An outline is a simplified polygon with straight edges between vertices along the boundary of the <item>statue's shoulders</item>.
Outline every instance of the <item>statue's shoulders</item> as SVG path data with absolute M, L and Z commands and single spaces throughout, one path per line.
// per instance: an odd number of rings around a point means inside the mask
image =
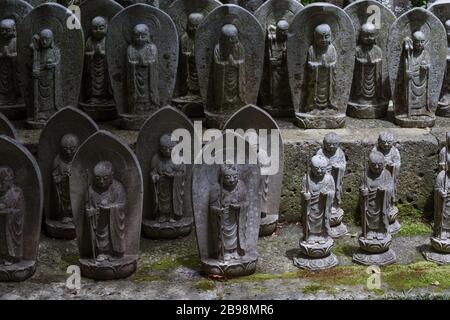
M 114 179 L 112 185 L 113 190 L 121 192 L 123 192 L 125 189 L 122 183 L 116 179 Z

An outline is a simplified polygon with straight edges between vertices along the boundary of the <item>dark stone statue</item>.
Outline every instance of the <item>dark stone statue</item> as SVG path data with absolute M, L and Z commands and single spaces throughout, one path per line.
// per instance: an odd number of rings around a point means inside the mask
M 316 155 L 311 159 L 310 166 L 307 173 L 303 178 L 301 187 L 302 193 L 302 220 L 303 234 L 300 243 L 301 256 L 294 259 L 294 265 L 302 269 L 317 270 L 332 268 L 338 264 L 337 258 L 331 251 L 334 244 L 333 240 L 330 235 L 330 222 L 336 186 L 333 178 L 328 172 L 329 163 L 326 157 L 320 155 Z
M 34 275 L 38 251 L 43 202 L 43 192 L 41 175 L 36 162 L 27 149 L 14 140 L 6 136 L 0 136 L 0 262 L 0 282 L 14 282 L 23 281 Z
M 356 118 L 382 118 L 386 116 L 390 98 L 390 92 L 387 59 L 387 42 L 390 28 L 396 18 L 392 11 L 385 7 L 377 1 L 373 0 L 366 0 L 362 1 L 357 1 L 347 6 L 345 10 L 353 22 L 355 29 L 357 42 L 354 74 L 350 98 L 347 110 L 347 115 Z M 379 15 L 379 19 L 372 19 L 375 10 Z
M 394 137 L 392 133 L 386 131 L 381 133 L 380 133 L 377 144 L 372 150 L 382 153 L 384 157 L 386 169 L 389 171 L 393 179 L 394 187 L 393 191 L 392 196 L 388 201 L 388 216 L 389 224 L 388 233 L 394 234 L 398 232 L 401 226 L 397 219 L 398 213 L 398 209 L 395 205 L 395 200 L 397 188 L 397 183 L 400 172 L 401 162 L 401 158 L 400 153 L 396 146 L 394 146 Z
M 439 157 L 439 170 L 446 170 L 446 164 L 450 154 L 450 132 L 447 132 L 446 135 L 446 142 L 445 147 L 444 147 L 440 150 Z
M 393 239 L 389 231 L 389 205 L 394 192 L 394 180 L 390 172 L 386 167 L 385 158 L 383 154 L 377 151 L 372 151 L 369 157 L 368 166 L 364 173 L 361 183 L 360 190 L 361 218 L 362 232 L 358 239 L 361 251 L 353 255 L 353 261 L 365 265 L 386 265 L 394 263 L 396 260 L 395 252 L 389 248 Z
M 330 237 L 337 238 L 347 234 L 347 227 L 343 222 L 344 212 L 341 207 L 343 192 L 343 179 L 345 175 L 347 165 L 345 155 L 340 146 L 340 139 L 338 135 L 334 133 L 328 133 L 323 140 L 323 147 L 316 154 L 325 157 L 328 161 L 328 165 L 327 169 L 329 174 L 333 177 L 335 185 L 335 190 L 331 213 L 330 220 Z

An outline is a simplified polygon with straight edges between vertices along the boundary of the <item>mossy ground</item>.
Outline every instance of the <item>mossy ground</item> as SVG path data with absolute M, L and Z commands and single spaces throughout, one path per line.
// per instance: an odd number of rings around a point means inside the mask
M 408 204 L 396 204 L 399 211 L 398 218 L 402 226 L 398 234 L 400 236 L 413 236 L 418 235 L 431 234 L 432 230 L 430 222 L 426 221 L 425 216 L 426 216 L 423 212 Z

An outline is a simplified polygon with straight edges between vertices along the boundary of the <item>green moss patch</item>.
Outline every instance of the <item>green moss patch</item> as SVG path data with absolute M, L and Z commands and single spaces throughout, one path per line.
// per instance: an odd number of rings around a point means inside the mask
M 216 286 L 214 281 L 206 280 L 202 280 L 197 282 L 196 281 L 195 286 L 196 288 L 201 291 L 208 291 L 213 290 L 217 287 Z

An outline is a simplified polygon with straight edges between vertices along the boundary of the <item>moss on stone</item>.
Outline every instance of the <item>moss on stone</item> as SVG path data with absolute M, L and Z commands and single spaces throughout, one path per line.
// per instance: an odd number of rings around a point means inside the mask
M 343 256 L 352 257 L 353 253 L 357 250 L 357 247 L 351 245 L 341 244 L 336 244 L 333 249 L 333 253 L 339 256 Z
M 66 254 L 61 256 L 61 261 L 62 259 L 63 264 L 61 267 L 65 270 L 68 266 L 73 265 L 78 265 L 79 263 L 79 256 L 76 254 Z
M 215 281 L 205 280 L 200 280 L 202 281 L 198 281 L 195 283 L 195 287 L 199 290 L 204 291 L 208 291 L 213 290 L 217 287 L 216 286 L 214 282 Z
M 432 229 L 430 225 L 420 222 L 414 223 L 416 222 L 407 222 L 402 222 L 402 226 L 398 233 L 399 236 L 412 236 L 419 235 L 430 234 L 432 233 Z
M 425 214 L 410 204 L 396 204 L 399 211 L 398 218 L 402 226 L 398 234 L 398 235 L 403 236 L 413 236 L 417 235 L 430 234 L 432 230 L 430 225 L 425 222 Z
M 255 273 L 251 275 L 233 279 L 230 281 L 240 282 L 244 281 L 245 283 L 246 281 L 253 282 L 270 280 L 279 279 L 293 279 L 298 278 L 297 272 L 286 272 L 284 273 L 275 274 L 261 273 Z

